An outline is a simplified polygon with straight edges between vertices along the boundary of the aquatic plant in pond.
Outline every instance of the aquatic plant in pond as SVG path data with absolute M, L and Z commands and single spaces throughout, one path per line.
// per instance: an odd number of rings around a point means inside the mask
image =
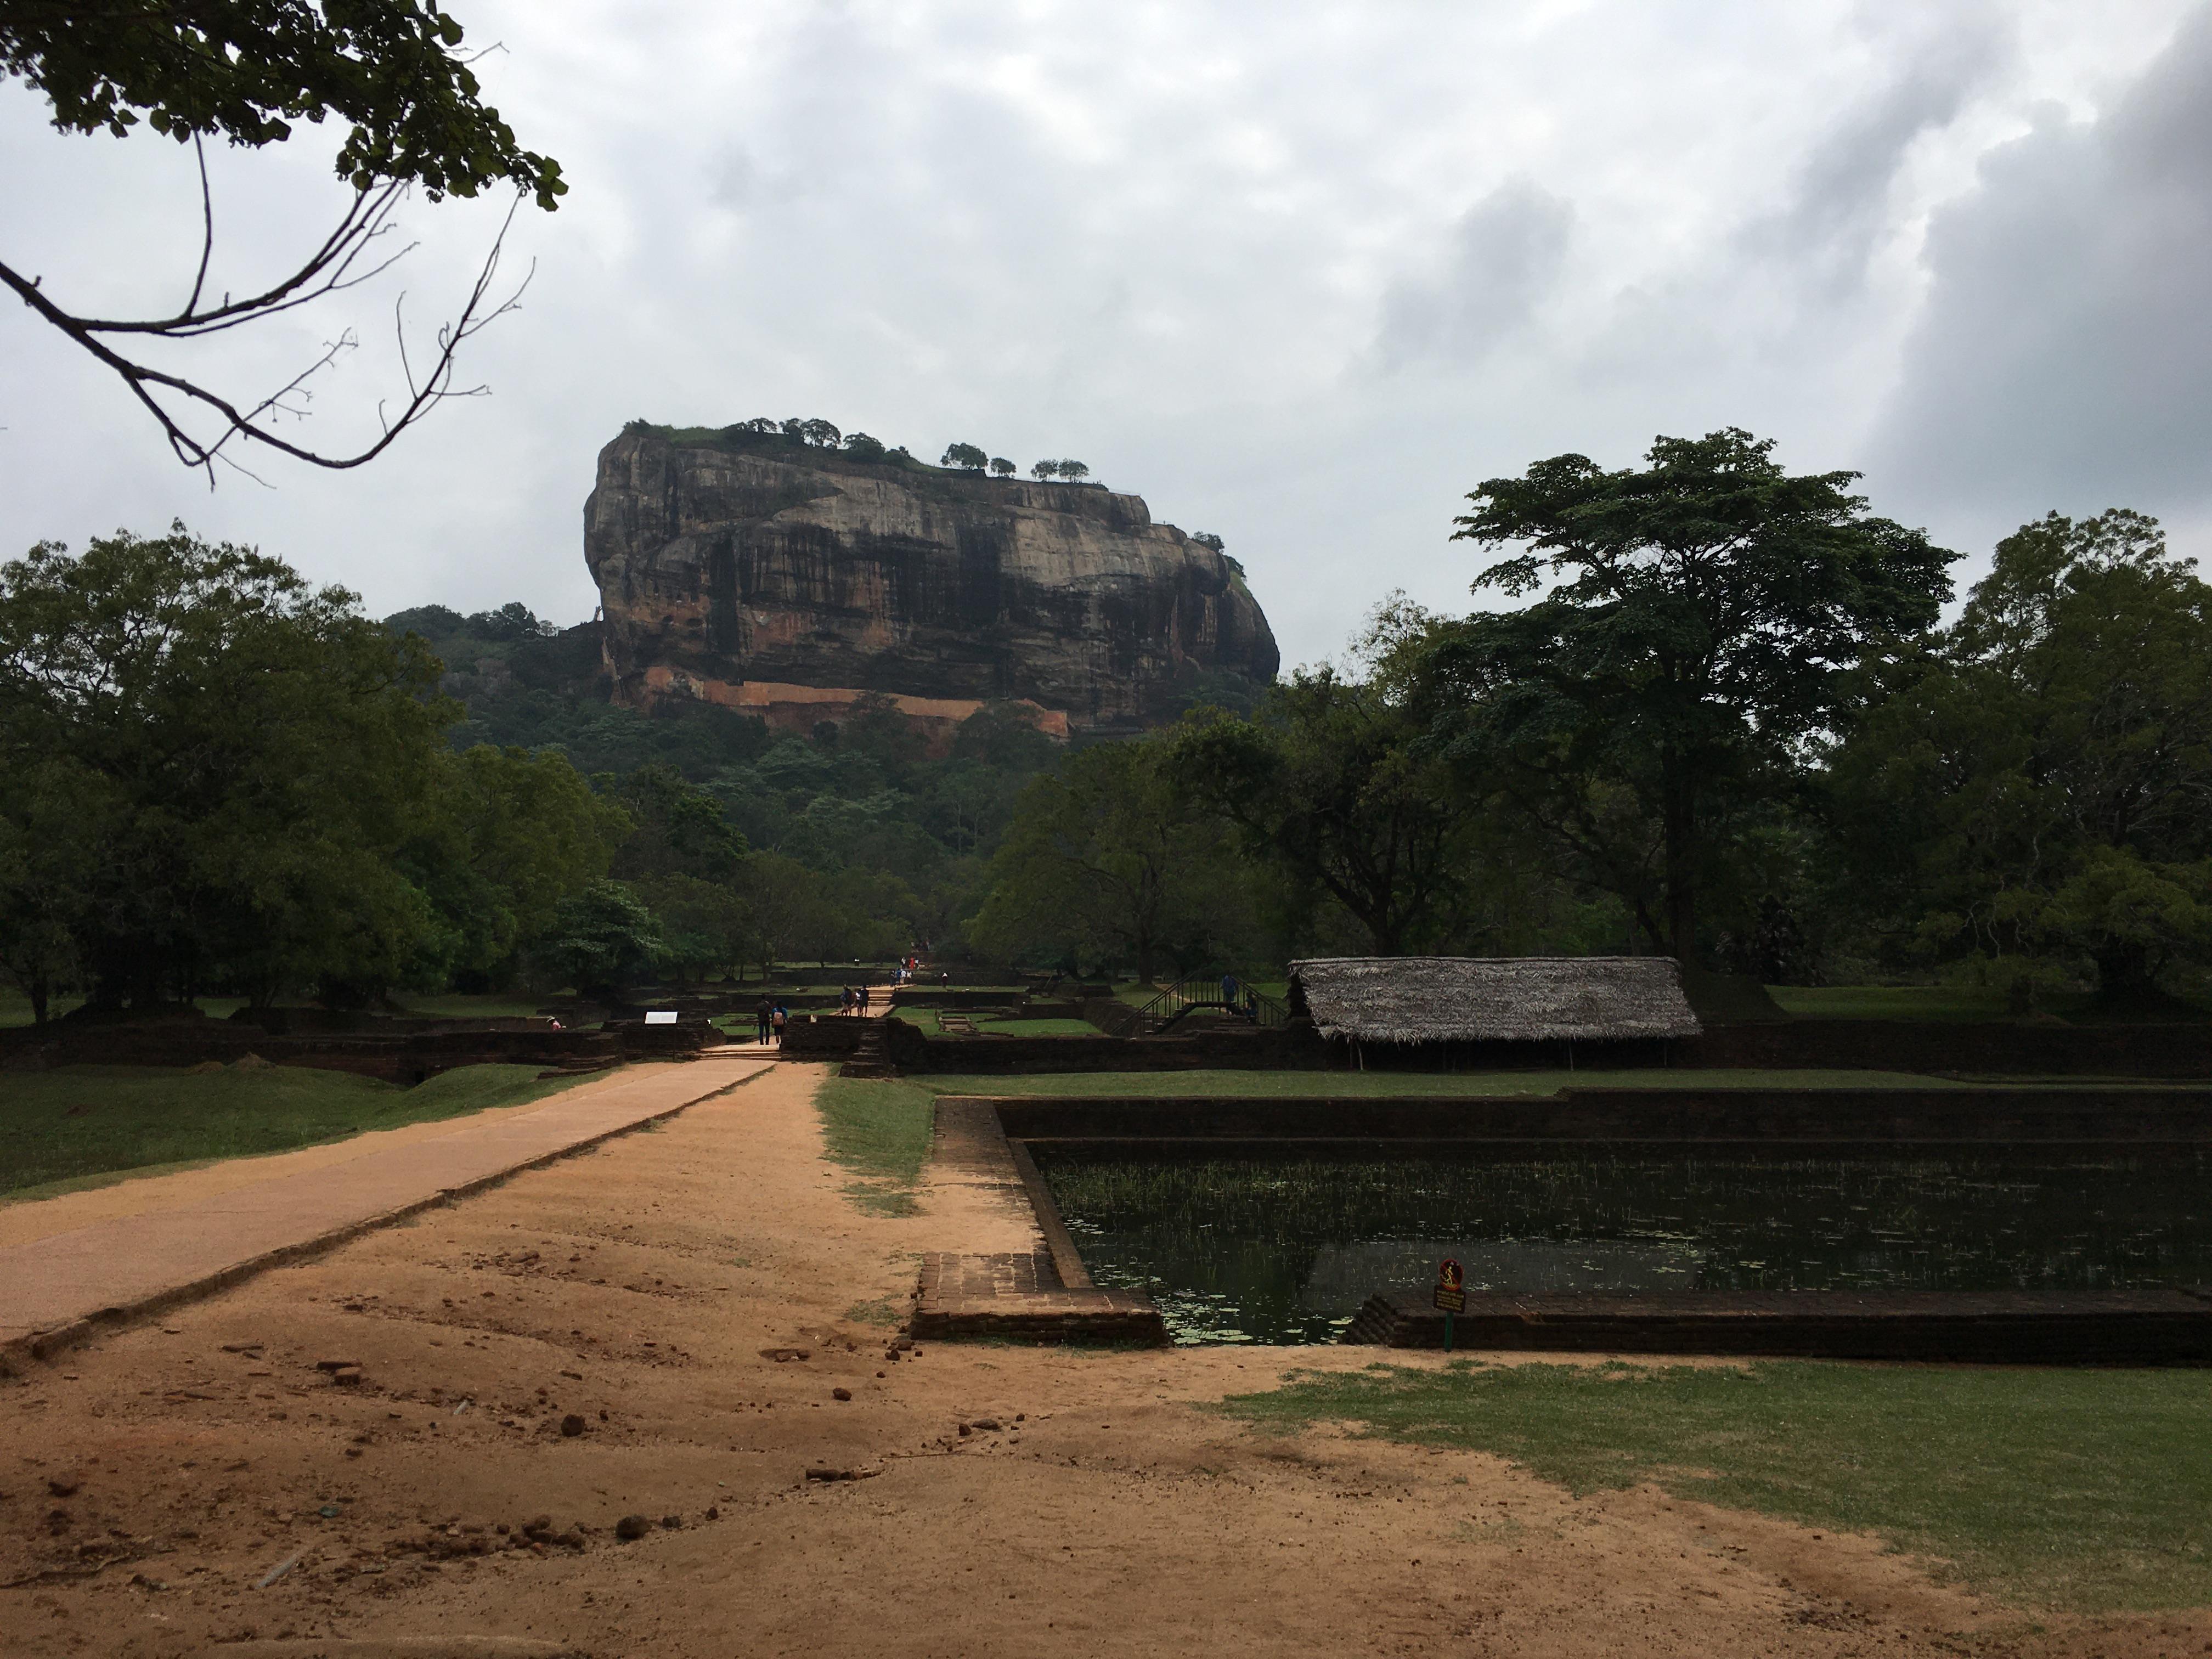
M 1677 1154 L 1496 1160 L 1459 1155 L 1330 1159 L 1143 1159 L 1040 1146 L 1034 1150 L 1097 1282 L 1152 1291 L 1179 1341 L 1332 1340 L 1372 1291 L 1420 1289 L 1444 1255 L 1462 1261 L 1470 1290 L 2092 1289 L 2212 1282 L 2212 1165 L 2199 1153 L 2068 1159 L 2005 1154 L 1782 1158 Z

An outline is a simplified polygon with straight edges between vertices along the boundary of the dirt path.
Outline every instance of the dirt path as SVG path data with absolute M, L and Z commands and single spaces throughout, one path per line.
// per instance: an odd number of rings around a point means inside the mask
M 994 1249 L 988 1206 L 949 1188 L 910 1218 L 864 1215 L 822 1157 L 810 1096 L 819 1069 L 792 1064 L 679 1117 L 100 1343 L 0 1389 L 0 1653 L 179 1655 L 314 1637 L 313 1652 L 459 1651 L 463 1635 L 553 1641 L 592 1655 L 1130 1656 L 1187 1652 L 1560 1655 L 2144 1654 L 2201 1650 L 2212 1632 L 2201 1615 L 2049 1629 L 1930 1583 L 1874 1545 L 1632 1492 L 1577 1501 L 1486 1455 L 1379 1445 L 1322 1431 L 1279 1440 L 1249 1433 L 1204 1407 L 1300 1366 L 1366 1364 L 1369 1351 L 1224 1349 L 1123 1353 L 932 1344 L 894 1362 L 884 1346 L 921 1250 Z M 333 1383 L 316 1361 L 357 1362 L 359 1383 Z M 615 1536 L 628 1515 L 654 1523 L 634 1543 Z M 542 1543 L 514 1547 L 523 1524 L 543 1516 Z M 812 1481 L 810 1467 L 863 1478 Z

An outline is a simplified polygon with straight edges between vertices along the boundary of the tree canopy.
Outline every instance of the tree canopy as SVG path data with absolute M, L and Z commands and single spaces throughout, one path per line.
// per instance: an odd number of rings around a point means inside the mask
M 1849 471 L 1792 476 L 1772 459 L 1773 442 L 1732 428 L 1696 440 L 1658 439 L 1644 469 L 1605 470 L 1582 455 L 1561 455 L 1478 487 L 1455 536 L 1487 548 L 1520 546 L 1479 575 L 1474 587 L 1534 602 L 1428 629 L 1398 671 L 1416 680 L 1449 749 L 1472 775 L 1498 780 L 1540 822 L 1567 836 L 1628 808 L 1650 829 L 1658 862 L 1650 932 L 1687 963 L 1697 961 L 1698 896 L 1727 848 L 1722 825 L 1732 807 L 1762 787 L 1753 780 L 1844 714 L 1861 680 L 1856 672 L 1931 625 L 1951 590 L 1945 569 L 1954 556 L 1917 532 L 1869 514 Z
M 1146 984 L 1164 958 L 1184 970 L 1203 967 L 1243 925 L 1244 897 L 1224 826 L 1179 788 L 1156 744 L 1127 742 L 1097 745 L 1070 756 L 1058 772 L 1028 785 L 992 866 L 989 894 L 969 929 L 981 948 L 1013 958 L 1046 951 L 1075 959 L 1129 961 Z
M 625 813 L 597 802 L 564 761 L 485 747 L 454 754 L 443 738 L 459 708 L 435 693 L 439 665 L 418 635 L 393 633 L 362 617 L 351 593 L 311 586 L 283 562 L 237 545 L 209 544 L 177 525 L 166 537 L 96 538 L 80 556 L 50 543 L 0 567 L 0 962 L 41 1005 L 58 978 L 82 982 L 96 1006 L 149 1005 L 221 982 L 260 1002 L 302 988 L 341 1003 L 492 967 L 547 921 L 562 895 L 599 874 L 629 827 Z
M 430 195 L 472 197 L 501 180 L 522 189 L 550 211 L 567 189 L 556 161 L 523 148 L 498 112 L 483 102 L 455 18 L 422 0 L 354 0 L 319 5 L 306 0 L 204 0 L 88 5 L 56 0 L 13 0 L 0 14 L 0 67 L 46 95 L 61 131 L 125 136 L 138 124 L 178 141 L 214 137 L 255 149 L 289 138 L 297 122 L 337 118 L 350 129 L 336 157 L 337 173 L 361 191 L 390 180 L 420 184 Z
M 2053 514 L 2005 539 L 1958 622 L 1930 651 L 1899 665 L 1834 755 L 1826 797 L 1848 850 L 1851 879 L 1923 960 L 1981 959 L 2028 995 L 2074 958 L 2093 963 L 2106 998 L 2142 1002 L 2169 965 L 2212 955 L 2212 592 L 2186 562 L 2171 556 L 2154 520 L 2116 510 L 2078 522 Z
M 1375 954 L 1395 955 L 1443 941 L 1462 914 L 1462 898 L 1477 872 L 1470 866 L 1469 832 L 1482 798 L 1463 788 L 1401 705 L 1376 686 L 1352 684 L 1325 670 L 1300 672 L 1269 694 L 1251 720 L 1238 720 L 1213 708 L 1196 711 L 1168 739 L 1169 764 L 1184 787 L 1238 827 L 1249 854 L 1273 865 L 1294 890 L 1321 888 L 1357 921 Z

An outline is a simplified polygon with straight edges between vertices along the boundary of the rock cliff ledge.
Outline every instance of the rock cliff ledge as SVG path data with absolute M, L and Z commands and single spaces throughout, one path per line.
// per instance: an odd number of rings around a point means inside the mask
M 1059 735 L 1132 732 L 1167 720 L 1194 694 L 1218 696 L 1273 679 L 1279 659 L 1269 627 L 1234 562 L 1169 526 L 1153 524 L 1142 499 L 1086 484 L 1028 483 L 933 468 L 899 457 L 875 462 L 763 434 L 684 432 L 635 425 L 603 448 L 585 514 L 586 558 L 603 599 L 605 647 L 616 702 L 643 708 L 671 697 L 708 701 L 759 713 L 780 727 L 807 731 L 868 693 L 885 694 L 938 741 L 986 702 L 1027 701 L 1043 711 L 1039 724 Z

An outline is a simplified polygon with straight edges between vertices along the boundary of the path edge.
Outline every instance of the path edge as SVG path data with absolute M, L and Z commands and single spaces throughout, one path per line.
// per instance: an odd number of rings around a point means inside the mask
M 500 1184 L 519 1174 L 572 1157 L 729 1094 L 775 1069 L 774 1061 L 704 1094 L 588 1136 L 398 1206 L 259 1255 L 119 1306 L 103 1309 L 56 1327 L 0 1342 L 0 1379 L 22 1376 L 29 1362 L 44 1362 L 97 1338 L 218 1292 L 268 1270 L 313 1258 L 367 1233 Z

